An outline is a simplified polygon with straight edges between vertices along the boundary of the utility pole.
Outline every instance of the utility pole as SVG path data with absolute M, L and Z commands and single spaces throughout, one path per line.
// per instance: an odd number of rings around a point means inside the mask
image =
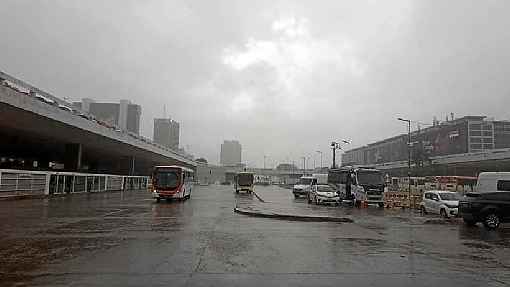
M 332 150 L 333 154 L 332 161 L 333 161 L 332 168 L 335 169 L 336 167 L 336 149 L 340 147 L 339 146 L 337 142 L 332 142 L 331 145 Z
M 408 142 L 407 146 L 408 150 L 408 194 L 410 207 L 411 209 L 411 180 L 410 182 L 411 176 L 411 120 L 408 119 L 398 118 L 399 121 L 407 122 L 408 124 Z
M 306 174 L 306 157 L 303 156 L 302 158 L 303 160 L 303 176 L 307 175 Z
M 263 156 L 264 158 L 263 168 L 265 171 L 266 167 L 266 155 Z

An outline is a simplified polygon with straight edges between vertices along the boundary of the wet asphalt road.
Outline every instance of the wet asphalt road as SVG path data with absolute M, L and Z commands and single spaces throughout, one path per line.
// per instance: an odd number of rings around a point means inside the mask
M 294 211 L 325 213 L 350 216 L 355 223 L 303 222 L 256 218 L 232 213 L 235 204 L 265 208 L 254 196 L 233 194 L 231 186 L 196 186 L 192 199 L 185 202 L 154 203 L 147 191 L 80 195 L 60 198 L 0 202 L 0 285 L 37 286 L 412 286 L 509 286 L 510 279 L 510 230 L 507 226 L 497 231 L 487 231 L 482 227 L 468 228 L 460 224 L 425 224 L 418 214 L 373 208 L 359 210 L 346 207 L 309 206 L 302 200 L 294 200 L 290 191 L 274 187 L 257 187 L 257 192 L 271 207 Z

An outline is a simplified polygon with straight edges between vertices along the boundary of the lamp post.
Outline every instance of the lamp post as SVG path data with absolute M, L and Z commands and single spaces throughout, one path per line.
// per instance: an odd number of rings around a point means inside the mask
M 407 119 L 399 118 L 397 118 L 397 120 L 405 122 L 407 122 L 408 126 L 408 141 L 407 145 L 408 151 L 408 186 L 409 200 L 410 206 L 408 207 L 411 207 L 411 183 L 410 179 L 411 175 L 411 120 Z
M 322 151 L 317 151 L 315 152 L 320 154 L 320 167 L 322 170 L 323 164 Z
M 342 149 L 341 145 L 340 145 L 341 143 L 350 144 L 350 142 L 346 140 L 340 140 L 342 141 L 338 142 L 333 141 L 330 145 L 333 151 L 333 167 L 331 168 L 336 168 L 336 150 L 338 149 Z

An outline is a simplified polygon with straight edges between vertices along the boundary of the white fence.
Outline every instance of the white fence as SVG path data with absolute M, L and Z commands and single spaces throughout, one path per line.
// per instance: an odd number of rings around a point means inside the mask
M 127 176 L 104 174 L 91 174 L 83 173 L 61 172 L 26 171 L 22 170 L 0 169 L 0 195 L 37 194 L 43 195 L 88 192 L 99 192 L 129 190 L 143 189 L 147 187 L 149 178 L 145 176 Z

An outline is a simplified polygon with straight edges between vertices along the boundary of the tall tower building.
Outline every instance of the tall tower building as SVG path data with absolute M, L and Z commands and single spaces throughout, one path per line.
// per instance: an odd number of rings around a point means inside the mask
M 180 130 L 180 126 L 178 122 L 170 119 L 162 118 L 154 118 L 154 127 L 153 140 L 157 143 L 170 148 L 174 149 L 178 149 L 179 147 Z
M 225 140 L 221 146 L 220 159 L 220 164 L 224 166 L 229 166 L 238 165 L 240 164 L 242 159 L 241 157 L 242 149 L 241 144 L 237 141 L 234 140 L 230 141 Z

